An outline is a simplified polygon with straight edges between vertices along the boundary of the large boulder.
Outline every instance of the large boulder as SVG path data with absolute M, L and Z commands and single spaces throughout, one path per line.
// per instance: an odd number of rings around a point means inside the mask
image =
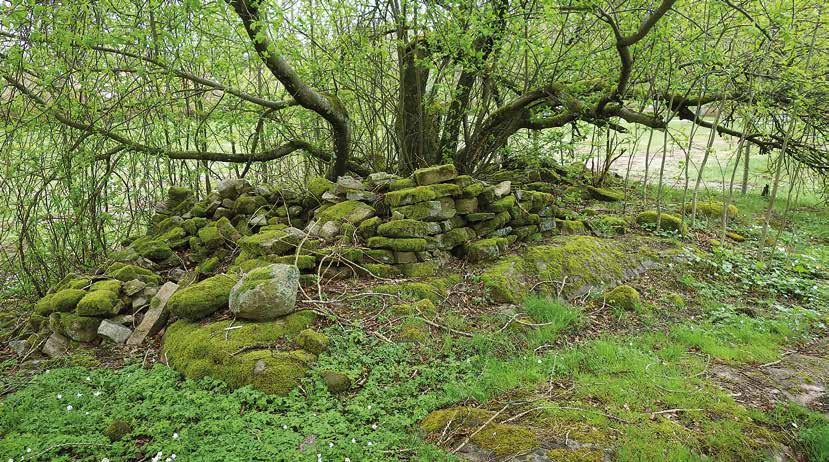
M 254 320 L 272 320 L 287 315 L 295 310 L 296 296 L 299 286 L 300 271 L 295 265 L 281 264 L 277 263 L 255 269 L 248 273 L 234 285 L 230 293 L 229 300 L 230 309 L 238 318 Z
M 184 320 L 179 320 L 168 327 L 164 336 L 163 351 L 171 366 L 192 380 L 210 376 L 222 381 L 234 388 L 250 385 L 263 392 L 273 394 L 285 394 L 295 387 L 316 358 L 313 354 L 305 350 L 281 351 L 267 348 L 266 345 L 290 344 L 292 338 L 311 324 L 315 317 L 314 312 L 303 311 L 293 313 L 278 320 L 265 322 L 234 322 L 228 320 L 202 325 Z
M 49 318 L 49 326 L 52 331 L 79 342 L 90 342 L 96 339 L 98 327 L 101 322 L 98 318 L 79 316 L 72 313 L 61 313 L 57 312 L 51 314 Z
M 76 309 L 77 314 L 83 316 L 110 316 L 118 314 L 123 305 L 116 292 L 104 289 L 89 291 L 78 303 Z
M 74 310 L 79 301 L 85 296 L 86 292 L 80 289 L 64 289 L 45 296 L 37 302 L 35 310 L 36 314 L 43 316 L 47 316 L 54 312 L 68 312 Z
M 198 320 L 208 316 L 219 310 L 227 308 L 230 292 L 237 281 L 234 277 L 224 274 L 220 274 L 191 285 L 174 293 L 167 303 L 171 313 L 175 316 L 191 320 Z

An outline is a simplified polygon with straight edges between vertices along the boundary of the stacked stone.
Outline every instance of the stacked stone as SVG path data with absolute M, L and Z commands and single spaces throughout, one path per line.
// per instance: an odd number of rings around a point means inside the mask
M 75 275 L 68 276 L 58 284 L 38 302 L 29 322 L 36 334 L 26 341 L 29 347 L 36 345 L 41 338 L 46 338 L 43 349 L 44 353 L 51 357 L 61 356 L 76 342 L 90 342 L 102 337 L 119 344 L 127 343 L 138 344 L 148 335 L 152 335 L 162 327 L 167 315 L 164 305 L 170 294 L 168 287 L 159 287 L 162 278 L 147 269 L 132 265 L 115 263 L 102 275 L 91 277 Z M 149 304 L 151 309 L 144 310 Z

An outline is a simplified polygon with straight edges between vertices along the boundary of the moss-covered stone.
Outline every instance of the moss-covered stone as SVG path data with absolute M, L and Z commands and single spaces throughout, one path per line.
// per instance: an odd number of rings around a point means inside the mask
M 515 197 L 512 195 L 508 195 L 493 202 L 487 206 L 488 210 L 495 213 L 506 212 L 515 207 L 516 203 Z
M 503 227 L 510 221 L 511 217 L 507 210 L 502 212 L 498 213 L 491 219 L 474 223 L 472 226 L 478 236 L 486 236 L 494 231 Z
M 393 305 L 390 308 L 395 315 L 402 316 L 411 316 L 416 315 L 433 317 L 436 312 L 435 304 L 429 299 L 423 299 L 418 301 L 410 303 L 405 303 Z
M 53 312 L 49 318 L 49 326 L 52 331 L 79 342 L 92 342 L 97 336 L 97 330 L 101 320 L 97 318 L 80 316 L 73 313 Z
M 415 220 L 442 221 L 451 218 L 455 215 L 454 201 L 445 197 L 446 201 L 433 200 L 410 205 L 392 208 L 392 212 L 396 212 L 407 218 Z
M 318 355 L 328 350 L 329 344 L 329 340 L 327 336 L 311 329 L 304 329 L 297 334 L 294 341 L 298 347 L 313 354 Z
M 35 308 L 35 313 L 42 316 L 46 316 L 54 312 L 69 312 L 74 310 L 79 301 L 84 297 L 86 291 L 79 289 L 64 289 L 52 294 L 48 294 L 38 301 Z
M 612 215 L 599 215 L 589 220 L 591 228 L 599 235 L 619 235 L 627 233 L 628 222 L 625 218 Z
M 246 274 L 232 289 L 229 296 L 229 308 L 237 317 L 254 320 L 270 320 L 278 318 L 294 311 L 296 302 L 296 296 L 299 286 L 299 271 L 297 267 L 291 264 L 276 263 L 263 267 L 257 268 Z
M 90 277 L 85 276 L 81 276 L 77 274 L 71 273 L 66 275 L 63 279 L 56 284 L 51 292 L 57 292 L 66 289 L 85 289 L 90 285 L 91 281 Z
M 600 201 L 613 202 L 620 201 L 624 199 L 624 193 L 622 192 L 607 188 L 602 188 L 590 186 L 588 185 L 586 189 L 592 198 Z
M 315 358 L 313 354 L 304 350 L 276 351 L 261 348 L 261 345 L 274 345 L 282 339 L 288 340 L 310 325 L 314 318 L 313 312 L 303 311 L 294 313 L 275 321 L 254 323 L 234 323 L 231 330 L 231 321 L 222 321 L 205 325 L 179 320 L 168 327 L 164 337 L 163 351 L 171 366 L 189 378 L 196 379 L 210 376 L 222 381 L 234 388 L 250 385 L 263 392 L 273 394 L 286 394 L 295 387 Z
M 414 278 L 429 277 L 437 275 L 439 268 L 438 262 L 433 261 L 423 262 L 409 263 L 398 265 L 398 267 L 404 276 Z
M 220 274 L 191 285 L 176 292 L 170 297 L 168 304 L 171 314 L 181 318 L 192 320 L 199 320 L 217 311 L 228 307 L 230 291 L 237 281 L 234 277 L 224 274 Z
M 161 277 L 149 270 L 135 265 L 125 264 L 114 264 L 109 269 L 108 276 L 121 281 L 126 282 L 134 279 L 138 279 L 148 284 L 157 285 L 161 283 Z
M 190 188 L 173 186 L 169 188 L 165 204 L 167 212 L 178 215 L 182 214 L 188 211 L 194 204 L 193 192 Z
M 523 298 L 527 291 L 527 286 L 526 277 L 523 272 L 524 261 L 519 257 L 508 257 L 487 268 L 482 274 L 481 277 L 486 292 L 491 299 L 500 303 L 519 303 Z
M 120 441 L 132 432 L 132 428 L 128 421 L 117 419 L 110 422 L 110 423 L 103 432 L 110 442 L 115 442 Z
M 720 220 L 722 219 L 724 207 L 724 203 L 719 201 L 698 201 L 696 205 L 697 214 L 705 217 Z M 729 204 L 727 211 L 727 218 L 730 219 L 736 218 L 739 209 L 733 204 Z M 688 203 L 685 207 L 685 213 L 688 214 L 692 213 L 693 209 L 693 203 Z
M 466 407 L 459 407 L 434 411 L 425 417 L 421 423 L 421 428 L 428 433 L 459 432 L 465 432 L 474 433 L 469 440 L 481 448 L 492 452 L 499 458 L 526 452 L 540 446 L 537 436 L 530 428 L 518 425 L 493 423 L 489 423 L 494 412 Z
M 401 270 L 397 267 L 389 264 L 381 263 L 364 263 L 363 266 L 370 276 L 381 278 L 391 278 L 403 276 Z
M 187 235 L 192 236 L 197 235 L 199 229 L 207 225 L 210 222 L 205 218 L 195 217 L 186 220 L 183 222 L 181 228 L 185 231 Z
M 413 174 L 413 176 L 418 185 L 429 185 L 437 183 L 441 183 L 455 179 L 457 176 L 457 170 L 453 164 L 446 164 L 417 169 Z
M 638 224 L 652 228 L 656 228 L 658 220 L 660 229 L 664 230 L 677 232 L 683 235 L 687 233 L 687 226 L 679 216 L 666 213 L 659 214 L 654 210 L 645 211 L 636 216 L 636 221 Z
M 327 192 L 332 191 L 334 187 L 334 183 L 326 178 L 319 176 L 315 176 L 308 180 L 307 184 L 307 188 L 313 197 L 319 201 L 322 200 L 322 196 Z
M 87 293 L 78 303 L 76 309 L 76 313 L 81 316 L 109 316 L 116 315 L 122 306 L 122 304 L 117 294 L 109 290 L 94 290 Z
M 466 259 L 472 262 L 477 262 L 495 259 L 507 249 L 508 243 L 506 239 L 498 237 L 475 241 L 465 244 L 464 249 L 464 254 Z
M 255 257 L 267 255 L 283 255 L 293 250 L 303 239 L 303 235 L 295 230 L 291 229 L 273 229 L 265 228 L 258 233 L 250 236 L 245 236 L 238 240 L 238 245 L 250 255 Z
M 123 282 L 116 279 L 107 279 L 94 282 L 90 287 L 91 291 L 103 290 L 107 290 L 112 292 L 116 294 L 120 293 L 123 283 Z
M 317 218 L 320 223 L 325 223 L 329 221 L 340 223 L 346 222 L 357 225 L 363 221 L 376 215 L 375 209 L 365 203 L 354 200 L 347 200 L 333 205 L 327 208 L 323 212 L 317 214 Z
M 167 244 L 170 248 L 174 249 L 178 249 L 183 247 L 187 244 L 188 238 L 187 232 L 185 231 L 183 227 L 174 227 L 166 232 L 159 236 L 159 240 Z
M 202 262 L 197 266 L 197 271 L 201 274 L 212 274 L 216 272 L 221 264 L 221 260 L 216 256 L 213 256 L 208 258 Z
M 364 258 L 366 262 L 382 263 L 386 264 L 390 264 L 395 262 L 394 252 L 390 250 L 386 249 L 369 249 L 364 252 Z
M 351 388 L 351 380 L 344 374 L 339 372 L 326 370 L 321 372 L 321 377 L 327 388 L 330 393 L 340 393 L 346 391 Z
M 416 187 L 417 185 L 416 181 L 411 178 L 403 178 L 393 181 L 389 185 L 389 191 L 395 191 L 410 188 Z
M 426 323 L 419 319 L 411 319 L 406 321 L 401 325 L 397 335 L 398 340 L 402 342 L 421 343 L 425 342 L 430 336 L 430 331 Z
M 363 221 L 357 228 L 357 233 L 361 239 L 366 240 L 376 235 L 378 226 L 382 223 L 382 219 L 378 217 L 373 217 Z
M 726 231 L 726 236 L 730 239 L 736 242 L 744 242 L 746 238 L 742 235 L 738 233 L 731 231 Z
M 409 281 L 405 282 L 399 282 L 392 284 L 383 284 L 375 287 L 375 292 L 399 296 L 404 299 L 413 300 L 429 299 L 434 303 L 439 303 L 445 295 L 445 289 L 442 288 L 428 282 L 416 282 Z
M 439 224 L 434 222 L 426 222 L 408 219 L 400 219 L 381 224 L 377 228 L 377 233 L 381 236 L 397 238 L 425 238 L 429 236 L 437 234 L 441 232 L 441 228 Z
M 560 234 L 565 235 L 578 235 L 589 234 L 583 222 L 579 220 L 556 220 L 556 225 L 558 230 Z
M 216 226 L 221 236 L 228 240 L 235 242 L 241 237 L 241 233 L 231 222 L 227 217 L 221 217 L 215 222 L 215 226 Z M 240 225 L 244 225 L 248 222 L 244 220 L 238 222 Z
M 605 300 L 610 306 L 628 311 L 636 310 L 641 304 L 641 297 L 637 290 L 628 285 L 620 285 L 605 293 Z
M 131 247 L 141 256 L 156 262 L 160 262 L 170 258 L 174 253 L 167 243 L 160 239 L 157 239 L 150 236 L 146 236 L 138 239 L 132 243 Z
M 376 236 L 369 239 L 367 245 L 371 248 L 381 248 L 390 249 L 396 251 L 409 251 L 413 252 L 426 250 L 427 244 L 426 239 L 420 238 L 389 238 L 380 236 Z
M 456 184 L 437 184 L 436 185 L 422 186 L 389 192 L 385 196 L 384 200 L 385 204 L 391 207 L 397 207 L 429 201 L 444 197 L 460 195 L 461 191 Z
M 197 234 L 203 245 L 209 249 L 217 249 L 224 245 L 225 240 L 216 226 L 208 225 L 198 230 Z
M 455 207 L 458 214 L 468 214 L 472 213 L 477 212 L 479 206 L 478 199 L 473 197 L 474 198 L 459 198 L 455 200 Z
M 452 249 L 471 240 L 476 238 L 476 233 L 472 228 L 466 227 L 460 227 L 452 229 L 441 235 L 439 235 L 440 247 L 444 249 Z

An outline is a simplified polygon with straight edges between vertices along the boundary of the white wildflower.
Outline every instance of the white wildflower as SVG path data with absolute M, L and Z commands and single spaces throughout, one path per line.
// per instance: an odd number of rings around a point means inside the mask
M 58 393 L 56 396 L 57 399 L 60 400 L 62 399 L 62 394 Z
M 179 438 L 179 434 L 176 432 L 174 432 L 172 436 L 173 439 L 177 439 Z
M 367 446 L 371 446 L 374 444 L 370 441 L 368 441 L 367 444 Z
M 378 428 L 377 424 L 372 424 L 371 428 L 374 430 L 376 430 Z
M 67 411 L 71 411 L 73 410 L 73 406 L 71 405 L 67 405 L 66 408 Z

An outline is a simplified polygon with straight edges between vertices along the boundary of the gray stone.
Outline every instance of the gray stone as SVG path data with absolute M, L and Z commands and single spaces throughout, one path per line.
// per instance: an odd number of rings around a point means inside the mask
M 251 227 L 263 226 L 267 224 L 267 217 L 263 215 L 256 215 L 252 217 L 251 217 L 248 223 Z
M 109 339 L 118 344 L 125 343 L 132 333 L 132 330 L 118 323 L 107 320 L 103 320 L 100 324 L 97 331 L 98 334 Z
M 148 303 L 148 299 L 143 296 L 139 296 L 134 298 L 133 297 L 131 305 L 133 310 L 139 309 L 140 308 L 144 306 Z
M 320 198 L 324 201 L 333 202 L 337 202 L 339 201 L 339 197 L 335 194 L 329 191 L 325 191 Z
M 9 346 L 16 355 L 21 357 L 25 355 L 29 350 L 30 346 L 26 340 L 13 340 L 9 342 Z
M 320 237 L 326 240 L 330 240 L 336 237 L 340 232 L 340 228 L 337 223 L 333 221 L 329 221 L 319 227 L 318 234 Z
M 57 358 L 65 355 L 69 348 L 69 340 L 61 334 L 53 333 L 46 341 L 42 350 L 43 353 L 51 358 Z
M 178 288 L 178 285 L 172 282 L 166 282 L 158 291 L 151 301 L 149 310 L 145 314 L 140 324 L 126 341 L 127 345 L 140 345 L 148 335 L 152 335 L 159 331 L 164 325 L 169 315 L 167 307 L 167 303 L 169 299 Z
M 346 200 L 355 200 L 363 202 L 374 202 L 377 200 L 377 196 L 375 193 L 368 191 L 361 191 L 356 190 L 352 191 L 348 191 L 346 194 Z
M 131 314 L 123 314 L 119 315 L 109 318 L 110 321 L 121 325 L 132 325 L 135 319 L 135 316 Z
M 227 198 L 229 199 L 223 199 L 221 203 L 221 204 L 223 208 L 232 210 L 235 204 L 235 200 Z
M 239 318 L 255 320 L 272 320 L 291 313 L 295 310 L 296 296 L 299 286 L 299 270 L 295 265 L 273 264 L 268 266 L 255 269 L 244 276 L 233 288 L 230 293 L 229 302 L 230 311 L 236 314 Z
M 398 179 L 398 176 L 384 172 L 371 173 L 367 178 L 372 185 L 379 186 L 385 186 Z
M 239 178 L 230 178 L 222 181 L 217 185 L 216 190 L 222 199 L 234 199 L 244 193 L 251 191 L 252 189 L 251 185 L 246 180 Z
M 343 194 L 349 191 L 358 190 L 364 190 L 365 188 L 362 182 L 358 179 L 353 177 L 347 176 L 342 176 L 337 178 L 336 189 L 337 194 Z
M 131 297 L 139 292 L 145 288 L 147 284 L 139 279 L 133 279 L 123 284 L 122 289 L 126 296 Z
M 494 186 L 493 194 L 498 198 L 503 197 L 510 193 L 511 189 L 511 181 L 503 181 Z

